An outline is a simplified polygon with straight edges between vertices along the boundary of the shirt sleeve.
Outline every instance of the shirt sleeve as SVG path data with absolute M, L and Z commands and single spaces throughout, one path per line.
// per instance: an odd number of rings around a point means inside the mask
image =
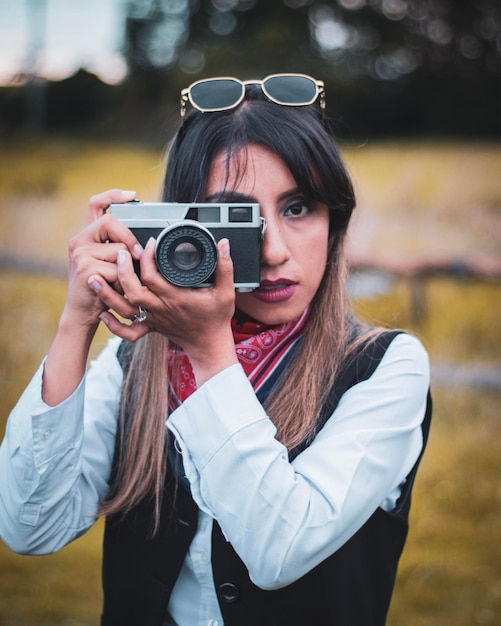
M 112 339 L 96 360 L 91 363 L 85 377 L 71 396 L 53 408 L 44 403 L 41 396 L 44 362 L 40 367 L 9 416 L 5 436 L 0 449 L 0 536 L 14 551 L 29 554 L 45 554 L 54 552 L 85 532 L 95 521 L 99 501 L 106 495 L 113 456 L 122 372 L 116 357 L 117 339 Z
M 321 562 L 345 543 L 380 506 L 388 510 L 394 505 L 400 486 L 418 458 L 423 446 L 421 426 L 425 412 L 429 380 L 428 356 L 419 341 L 410 335 L 400 334 L 395 338 L 372 376 L 347 391 L 331 417 L 310 446 L 290 463 L 285 447 L 275 439 L 275 428 L 257 399 L 240 366 L 232 366 L 208 381 L 179 407 L 168 420 L 168 426 L 176 438 L 182 453 L 185 472 L 190 482 L 193 496 L 200 508 L 217 520 L 226 536 L 246 565 L 254 583 L 265 589 L 274 589 L 290 584 Z

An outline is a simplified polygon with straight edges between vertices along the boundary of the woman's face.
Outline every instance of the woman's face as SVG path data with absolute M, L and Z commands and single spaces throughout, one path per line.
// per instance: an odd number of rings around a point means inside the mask
M 282 160 L 267 148 L 257 145 L 250 145 L 245 152 L 237 153 L 230 164 L 229 181 L 227 177 L 226 152 L 215 158 L 210 171 L 207 188 L 207 201 L 246 202 L 259 203 L 267 225 L 261 251 L 261 285 L 249 293 L 236 293 L 236 306 L 239 311 L 260 322 L 273 325 L 297 319 L 312 300 L 320 284 L 327 262 L 329 223 L 329 211 L 326 205 L 309 202 L 298 188 L 293 176 Z

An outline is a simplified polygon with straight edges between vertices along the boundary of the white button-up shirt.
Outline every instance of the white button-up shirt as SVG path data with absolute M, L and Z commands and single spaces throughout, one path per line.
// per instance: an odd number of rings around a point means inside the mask
M 210 560 L 212 519 L 217 519 L 224 533 L 246 565 L 253 582 L 264 589 L 274 589 L 292 583 L 343 545 L 365 522 L 378 507 L 391 511 L 399 497 L 400 487 L 422 450 L 421 424 L 424 417 L 429 380 L 428 358 L 421 344 L 413 337 L 402 333 L 394 339 L 372 377 L 346 391 L 334 413 L 309 447 L 290 463 L 285 448 L 275 438 L 275 428 L 258 401 L 240 365 L 231 366 L 205 383 L 172 414 L 166 424 L 177 440 L 193 496 L 200 509 L 198 530 L 170 599 L 166 624 L 185 626 L 222 626 L 223 622 L 214 587 Z M 33 554 L 52 553 L 85 532 L 94 522 L 98 504 L 107 494 L 115 441 L 122 371 L 115 354 L 120 340 L 113 339 L 94 362 L 76 391 L 60 405 L 51 408 L 41 400 L 42 364 L 9 417 L 5 438 L 0 449 L 0 537 L 17 552 Z

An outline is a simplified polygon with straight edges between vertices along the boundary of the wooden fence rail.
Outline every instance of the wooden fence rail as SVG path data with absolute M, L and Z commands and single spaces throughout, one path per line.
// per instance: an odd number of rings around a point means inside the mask
M 479 257 L 467 259 L 456 259 L 432 257 L 409 260 L 393 257 L 378 256 L 374 257 L 353 256 L 349 261 L 351 272 L 378 272 L 391 275 L 406 280 L 409 286 L 410 305 L 412 321 L 415 325 L 421 325 L 427 314 L 426 289 L 426 279 L 443 276 L 457 281 L 470 280 L 501 283 L 501 259 L 488 257 Z
M 427 313 L 426 300 L 426 279 L 433 277 L 443 276 L 456 280 L 472 280 L 497 283 L 501 282 L 501 259 L 488 257 L 478 257 L 467 259 L 434 258 L 430 257 L 410 260 L 382 255 L 366 257 L 359 255 L 354 255 L 348 260 L 351 272 L 363 274 L 367 272 L 384 274 L 406 280 L 409 286 L 412 321 L 417 325 L 422 323 Z M 18 256 L 0 251 L 0 270 L 39 275 L 44 275 L 63 278 L 67 273 L 66 263 L 56 260 L 32 258 L 23 256 Z

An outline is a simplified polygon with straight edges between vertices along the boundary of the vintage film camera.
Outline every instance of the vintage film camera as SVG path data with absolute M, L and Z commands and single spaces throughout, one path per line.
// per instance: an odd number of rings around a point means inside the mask
M 240 291 L 250 291 L 260 284 L 260 250 L 265 227 L 264 219 L 260 217 L 259 204 L 244 203 L 150 203 L 136 200 L 122 204 L 111 204 L 109 211 L 133 232 L 143 247 L 151 236 L 156 239 L 155 258 L 159 271 L 165 279 L 177 286 L 190 287 L 207 287 L 213 283 L 213 275 L 217 262 L 216 242 L 225 237 L 229 239 L 231 254 L 234 266 L 234 287 Z

